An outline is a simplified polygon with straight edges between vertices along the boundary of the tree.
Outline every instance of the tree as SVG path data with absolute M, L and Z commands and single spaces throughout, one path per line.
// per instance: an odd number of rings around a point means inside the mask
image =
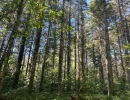
M 64 29 L 63 31 L 64 23 L 63 25 L 64 21 L 64 10 L 65 0 L 63 0 L 63 6 L 62 7 L 63 13 L 61 17 L 62 18 L 61 21 L 61 27 L 62 25 L 61 30 L 60 39 L 60 43 L 59 56 L 59 61 L 58 74 L 58 88 L 59 94 L 61 92 L 62 88 L 62 71 L 63 61 L 63 57 L 64 43 L 64 37 L 63 39 L 64 35 Z
M 103 10 L 104 24 L 104 34 L 105 38 L 106 52 L 106 65 L 108 69 L 108 95 L 113 95 L 114 91 L 113 82 L 113 77 L 112 68 L 112 64 L 110 52 L 110 43 L 109 39 L 108 26 L 107 18 L 106 11 L 106 5 L 107 5 L 105 0 L 102 1 L 103 6 Z

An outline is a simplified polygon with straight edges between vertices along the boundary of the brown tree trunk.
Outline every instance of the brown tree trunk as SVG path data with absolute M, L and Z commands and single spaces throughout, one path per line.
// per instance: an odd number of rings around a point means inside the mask
M 102 62 L 103 63 L 102 61 L 103 57 L 102 59 L 102 54 L 103 50 L 101 49 L 103 49 L 102 44 L 102 40 L 100 35 L 99 37 L 99 46 L 100 44 L 99 51 L 99 64 L 100 62 L 99 67 L 99 71 L 100 79 L 102 86 L 102 90 L 104 90 L 104 77 L 103 66 Z
M 116 77 L 118 80 L 118 75 L 119 75 L 118 71 L 117 58 L 116 47 L 113 47 L 114 51 L 114 58 L 115 64 L 114 62 L 115 67 L 115 71 Z
M 63 31 L 64 26 L 63 22 L 64 24 L 64 10 L 65 0 L 63 0 L 63 8 L 62 6 L 63 12 L 62 16 L 61 29 L 60 40 L 60 44 L 59 57 L 59 61 L 58 74 L 58 88 L 59 94 L 61 92 L 62 88 L 62 83 L 61 85 L 62 81 L 62 73 L 63 61 L 63 57 L 64 43 L 64 34 L 63 36 L 64 32 L 64 29 Z
M 69 2 L 69 24 L 68 28 L 69 26 L 68 39 L 67 52 L 67 82 L 68 80 L 67 84 L 68 82 L 67 87 L 67 91 L 70 91 L 71 89 L 71 77 L 70 73 L 71 63 L 71 27 L 70 29 L 71 25 L 71 0 Z
M 123 58 L 122 53 L 122 49 L 120 41 L 120 37 L 118 35 L 118 42 L 120 55 L 121 62 L 121 66 L 123 71 L 123 75 L 122 76 L 123 82 L 125 82 L 125 71 Z
M 0 59 L 3 51 L 4 45 L 4 44 L 6 36 L 4 36 L 1 44 L 0 51 Z
M 125 23 L 122 13 L 121 6 L 120 2 L 121 4 L 120 0 L 118 0 L 118 6 L 119 12 L 121 23 L 121 31 L 123 38 L 122 36 L 123 40 L 122 40 L 125 45 L 126 45 L 127 41 L 127 33 L 125 31 Z M 125 76 L 126 78 L 125 69 L 123 65 L 123 77 L 122 75 L 123 79 L 124 84 L 126 80 Z M 125 58 L 124 65 L 127 66 L 128 64 L 128 58 Z M 125 55 L 128 55 L 128 50 L 127 49 L 123 49 L 125 50 Z
M 80 62 L 81 64 L 80 59 L 80 41 L 81 43 L 80 38 L 80 32 L 79 25 L 80 27 L 79 19 L 80 13 L 79 12 L 79 8 L 80 6 L 78 4 L 78 16 L 77 21 L 78 19 L 77 26 L 77 33 L 78 31 L 77 38 L 77 54 L 78 52 L 77 57 L 78 64 L 77 71 L 77 81 L 78 79 L 77 86 L 78 91 L 80 88 L 81 83 L 80 80 L 81 74 L 80 76 L 81 71 L 80 73 L 81 69 L 81 67 L 80 69 L 81 65 Z M 79 0 L 76 1 L 79 2 Z
M 106 7 L 106 2 L 107 1 L 103 0 L 103 13 L 104 17 L 103 15 L 104 19 L 104 34 L 105 38 L 106 52 L 106 65 L 108 69 L 108 95 L 113 95 L 114 91 L 113 83 L 113 79 L 112 66 L 111 56 L 110 49 L 110 43 L 109 39 L 108 26 L 107 18 Z
M 14 76 L 14 81 L 13 88 L 16 88 L 18 84 L 20 73 L 20 71 L 22 63 L 24 51 L 26 39 L 26 37 L 22 37 L 22 41 L 19 54 L 17 63 L 16 70 Z
M 16 67 L 16 70 L 14 74 L 14 81 L 13 88 L 16 88 L 18 84 L 20 73 L 21 68 L 22 64 L 23 57 L 24 53 L 25 44 L 26 40 L 26 36 L 24 36 L 23 35 L 22 40 L 19 53 L 18 59 Z M 23 34 L 27 32 L 29 24 L 30 17 L 30 13 L 27 18 L 27 20 L 25 30 L 23 33 Z
M 29 82 L 28 90 L 29 94 L 32 94 L 33 86 L 34 79 L 36 66 L 37 59 L 38 55 L 38 51 L 40 46 L 40 41 L 42 30 L 42 26 L 39 27 L 41 28 L 37 28 L 36 38 L 35 47 L 33 53 L 33 57 L 32 55 L 33 59 L 32 57 L 31 68 L 31 74 Z M 42 18 L 41 21 L 42 23 Z
M 29 66 L 30 62 L 29 64 L 31 53 L 32 49 L 33 39 L 34 34 L 33 33 L 31 39 L 32 37 L 31 42 L 29 49 L 29 53 L 27 63 L 26 71 L 26 75 L 27 75 L 29 68 Z
M 45 51 L 43 63 L 42 67 L 42 71 L 41 78 L 39 91 L 41 92 L 43 90 L 44 78 L 44 74 L 45 68 L 47 63 L 46 63 L 48 52 L 49 54 L 49 39 L 51 26 L 52 23 L 49 21 L 49 27 L 47 35 L 47 41 L 45 47 Z

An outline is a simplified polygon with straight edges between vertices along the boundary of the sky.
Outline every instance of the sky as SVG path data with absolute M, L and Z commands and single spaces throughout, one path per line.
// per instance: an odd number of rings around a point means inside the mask
M 91 0 L 86 0 L 88 4 Z

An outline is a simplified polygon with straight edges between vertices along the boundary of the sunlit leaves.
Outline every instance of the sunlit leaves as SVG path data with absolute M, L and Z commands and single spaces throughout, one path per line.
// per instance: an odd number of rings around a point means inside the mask
M 128 44 L 124 46 L 124 48 L 129 49 L 130 49 L 130 44 Z

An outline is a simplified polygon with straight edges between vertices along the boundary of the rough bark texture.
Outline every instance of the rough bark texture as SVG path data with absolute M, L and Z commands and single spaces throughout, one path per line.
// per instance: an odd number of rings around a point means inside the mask
M 37 28 L 37 32 L 36 37 L 35 47 L 33 52 L 33 56 L 31 64 L 31 74 L 29 82 L 29 88 L 28 92 L 31 94 L 32 94 L 33 86 L 34 79 L 36 66 L 37 59 L 38 55 L 38 51 L 40 46 L 40 40 L 42 29 L 41 25 L 40 28 Z
M 108 26 L 107 18 L 106 9 L 106 2 L 107 1 L 103 0 L 103 7 L 104 21 L 104 32 L 105 38 L 106 52 L 106 65 L 108 69 L 108 95 L 113 95 L 114 91 L 113 83 L 113 79 L 112 66 L 111 56 L 110 49 L 110 43 L 109 39 Z
M 0 57 L 1 59 L 1 55 L 3 51 L 5 39 L 6 36 L 4 36 L 1 44 L 0 51 Z
M 48 53 L 49 49 L 49 39 L 51 26 L 51 24 L 53 23 L 49 22 L 49 27 L 47 37 L 47 42 L 45 46 L 45 52 L 43 61 L 42 70 L 41 78 L 39 91 L 42 91 L 43 90 L 44 78 L 44 73 L 46 65 L 47 55 L 49 52 Z
M 16 71 L 14 75 L 14 83 L 13 87 L 15 88 L 18 84 L 20 72 L 21 67 L 23 58 L 24 51 L 25 45 L 26 37 L 23 37 L 22 40 L 22 44 L 21 45 L 19 54 L 16 68 Z
M 67 90 L 70 91 L 71 89 L 71 76 L 70 72 L 71 64 L 71 30 L 70 32 L 71 28 L 70 30 L 71 24 L 71 0 L 68 2 L 70 2 L 69 5 L 69 26 L 68 39 L 67 52 L 67 81 L 68 79 Z
M 80 6 L 81 18 L 81 60 L 82 72 L 83 78 L 85 82 L 85 69 L 84 71 L 85 67 L 85 55 L 84 44 L 85 46 L 84 39 L 84 20 L 83 15 L 84 17 L 83 12 L 83 7 L 82 9 L 83 4 L 83 0 L 81 0 Z
M 99 66 L 99 70 L 100 80 L 102 85 L 101 89 L 102 87 L 102 91 L 104 87 L 103 88 L 104 84 L 104 77 L 103 66 L 102 62 L 103 64 L 102 59 L 103 59 L 102 56 L 102 51 L 103 53 L 102 47 L 103 49 L 102 44 L 102 40 L 100 35 L 99 38 L 100 41 L 99 46 L 100 44 L 99 51 L 99 64 L 100 62 Z
M 64 25 L 62 24 L 61 27 L 60 41 L 60 45 L 59 56 L 59 61 L 58 74 L 58 88 L 59 94 L 61 92 L 62 88 L 62 83 L 61 85 L 62 81 L 62 73 L 63 61 L 63 57 L 64 43 L 64 34 L 63 29 Z M 63 0 L 63 11 L 62 18 L 62 22 L 63 24 L 64 22 L 64 10 L 65 0 Z

